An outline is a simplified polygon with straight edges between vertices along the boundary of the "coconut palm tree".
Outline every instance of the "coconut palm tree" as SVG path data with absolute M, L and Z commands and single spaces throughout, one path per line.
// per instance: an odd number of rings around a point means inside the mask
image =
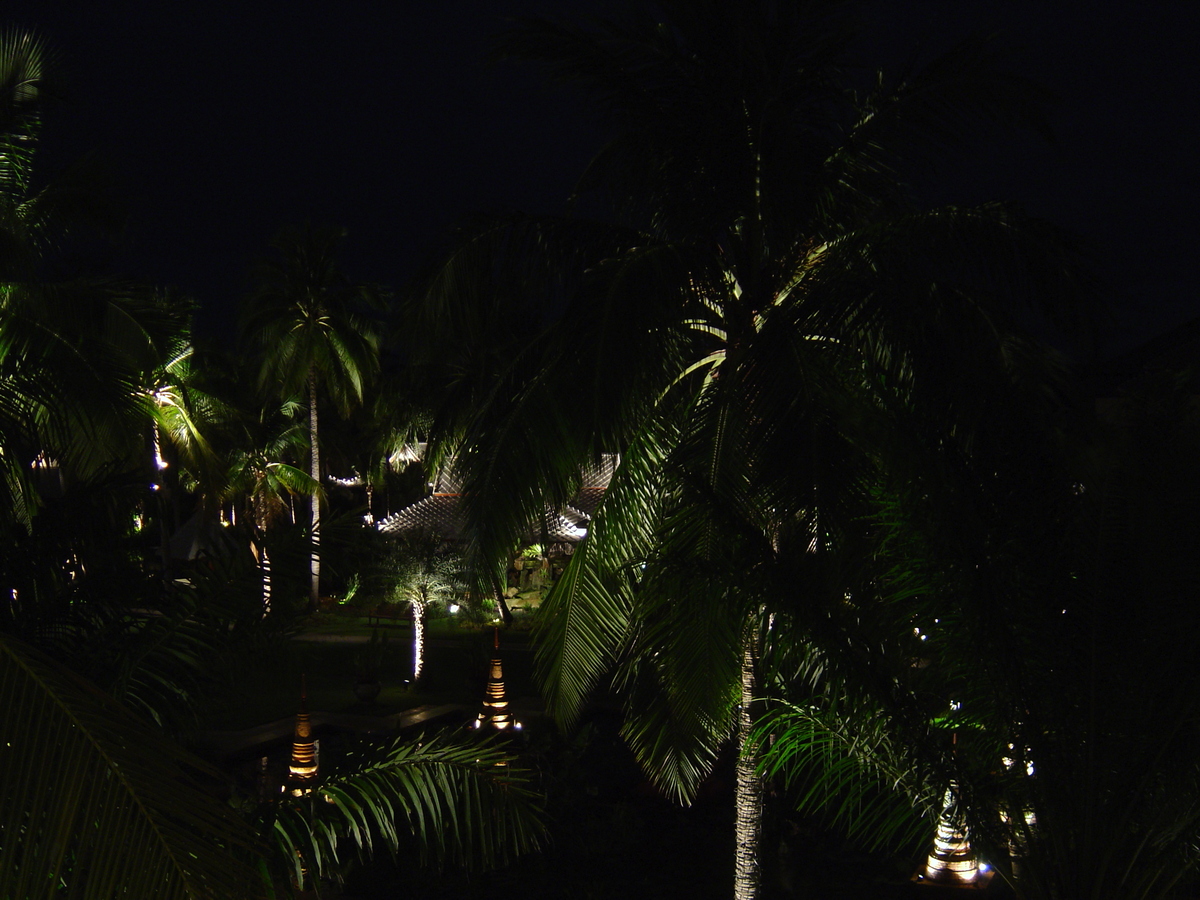
M 454 318 L 454 306 L 497 280 L 563 308 L 561 317 L 514 355 L 463 432 L 459 453 L 476 562 L 494 568 L 546 502 L 564 503 L 574 491 L 580 463 L 602 452 L 620 451 L 622 460 L 584 542 L 542 610 L 541 672 L 548 702 L 563 722 L 573 721 L 601 676 L 613 670 L 627 701 L 626 737 L 659 783 L 681 800 L 690 798 L 732 732 L 748 755 L 748 723 L 766 643 L 810 639 L 771 628 L 780 582 L 769 574 L 782 565 L 803 576 L 793 589 L 822 609 L 854 587 L 833 564 L 854 538 L 890 420 L 916 397 L 945 440 L 965 440 L 978 424 L 962 392 L 974 383 L 1040 379 L 1053 364 L 1016 325 L 1018 309 L 1045 312 L 1046 284 L 1070 289 L 1060 245 L 1049 230 L 1001 204 L 922 210 L 905 189 L 902 173 L 995 124 L 1029 119 L 1019 80 L 1000 72 L 987 42 L 971 41 L 896 81 L 876 72 L 857 84 L 845 60 L 852 36 L 833 4 L 663 4 L 668 16 L 582 26 L 527 21 L 504 44 L 505 51 L 536 60 L 597 98 L 615 133 L 580 183 L 610 202 L 614 216 L 605 222 L 512 216 L 469 232 L 426 287 L 427 321 Z M 757 884 L 754 760 L 747 756 L 739 780 L 737 897 L 755 896 Z
M 259 809 L 260 830 L 271 832 L 277 849 L 274 864 L 285 869 L 295 885 L 319 877 L 336 877 L 348 845 L 365 857 L 381 845 L 394 853 L 406 837 L 416 837 L 424 864 L 489 869 L 509 863 L 515 856 L 534 850 L 540 844 L 543 826 L 527 772 L 515 766 L 515 761 L 497 742 L 469 740 L 460 731 L 414 740 L 400 739 L 361 748 L 335 768 L 310 795 L 297 799 L 287 798 Z
M 365 386 L 377 371 L 379 338 L 375 324 L 365 316 L 378 294 L 373 287 L 352 282 L 337 268 L 336 253 L 345 233 L 341 230 L 308 227 L 284 232 L 273 243 L 279 257 L 260 266 L 257 288 L 249 304 L 242 331 L 260 361 L 259 387 L 286 399 L 304 395 L 307 405 L 310 450 L 309 475 L 313 482 L 320 484 L 320 452 L 318 418 L 319 397 L 331 401 L 344 417 L 363 397 Z M 320 498 L 313 492 L 310 502 L 310 521 L 312 545 L 310 607 L 315 610 L 319 602 L 320 558 Z
M 245 417 L 245 437 L 230 453 L 224 488 L 220 498 L 221 503 L 239 498 L 244 503 L 257 551 L 262 580 L 263 616 L 270 614 L 272 603 L 272 568 L 268 548 L 268 537 L 272 527 L 284 514 L 291 496 L 314 496 L 320 492 L 320 486 L 306 473 L 287 461 L 303 451 L 305 437 L 302 427 L 294 421 L 295 404 L 269 404 L 255 418 Z
M 420 678 L 424 666 L 425 624 L 431 604 L 460 601 L 466 593 L 466 584 L 458 554 L 447 547 L 444 538 L 432 533 L 413 532 L 387 538 L 387 549 L 379 563 L 379 577 L 390 596 L 401 602 L 408 603 L 412 611 L 413 629 L 413 682 Z

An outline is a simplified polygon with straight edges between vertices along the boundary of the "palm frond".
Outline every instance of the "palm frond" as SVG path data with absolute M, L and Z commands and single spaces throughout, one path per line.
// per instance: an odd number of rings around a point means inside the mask
M 333 873 L 348 844 L 364 855 L 373 852 L 377 843 L 394 852 L 411 837 L 416 839 L 423 859 L 437 866 L 496 867 L 539 846 L 544 829 L 535 795 L 528 787 L 529 774 L 514 765 L 514 759 L 498 744 L 439 735 L 427 740 L 398 740 L 351 755 L 308 799 L 284 801 L 273 811 L 277 845 L 284 860 L 297 860 L 296 850 L 312 874 Z
M 615 664 L 627 643 L 639 566 L 646 560 L 652 536 L 653 514 L 661 500 L 656 479 L 675 436 L 669 423 L 649 423 L 644 433 L 628 447 L 589 528 L 589 534 L 576 551 L 562 577 L 543 602 L 538 621 L 538 673 L 548 707 L 564 725 L 574 722 L 601 674 Z
M 105 898 L 117 895 L 191 898 L 257 896 L 264 892 L 252 863 L 260 848 L 252 831 L 204 782 L 215 774 L 166 739 L 135 721 L 129 714 L 57 665 L 0 633 L 0 699 L 5 710 L 0 746 L 0 895 L 16 897 L 57 897 L 64 886 L 73 896 Z
M 855 709 L 845 702 L 827 696 L 815 704 L 777 706 L 756 725 L 753 735 L 761 750 L 764 773 L 781 778 L 793 792 L 791 799 L 799 813 L 820 815 L 871 850 L 883 847 L 918 849 L 930 839 L 945 788 L 945 781 L 935 781 L 928 767 L 914 756 L 914 749 L 896 740 L 890 724 L 878 708 L 870 705 Z M 945 770 L 937 775 L 942 779 L 948 778 Z
M 42 100 L 44 70 L 48 52 L 45 42 L 35 34 L 9 27 L 0 36 L 0 191 L 7 205 L 24 199 L 30 188 L 32 160 L 37 144 Z

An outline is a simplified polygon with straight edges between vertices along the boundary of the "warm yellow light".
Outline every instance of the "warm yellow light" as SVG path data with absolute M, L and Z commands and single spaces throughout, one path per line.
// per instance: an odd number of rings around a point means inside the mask
M 939 818 L 933 849 L 927 859 L 923 876 L 932 882 L 955 884 L 968 884 L 974 882 L 979 872 L 979 867 L 969 841 L 967 827 L 957 809 L 956 788 L 952 785 L 946 792 L 943 804 L 943 812 Z

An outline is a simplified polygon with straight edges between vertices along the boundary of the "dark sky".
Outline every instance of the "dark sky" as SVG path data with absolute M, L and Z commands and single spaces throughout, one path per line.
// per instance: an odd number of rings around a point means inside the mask
M 107 158 L 131 217 L 122 267 L 130 274 L 183 288 L 203 302 L 205 330 L 225 330 L 251 263 L 282 224 L 309 221 L 348 227 L 346 268 L 357 278 L 399 285 L 450 226 L 473 211 L 509 208 L 556 211 L 604 132 L 571 98 L 525 67 L 484 63 L 490 36 L 504 17 L 571 9 L 604 13 L 617 5 L 599 0 L 448 0 L 441 2 L 254 3 L 223 14 L 221 3 L 44 0 L 17 21 L 38 27 L 59 51 L 70 94 L 46 127 L 48 167 L 91 149 Z M 1116 293 L 1121 326 L 1113 345 L 1126 345 L 1200 313 L 1191 267 L 1200 235 L 1200 188 L 1194 163 L 1200 118 L 1200 71 L 1193 57 L 1200 7 L 1195 0 L 1052 2 L 1045 0 L 933 0 L 905 3 L 876 1 L 866 7 L 903 50 L 940 47 L 973 29 L 1000 30 L 1022 71 L 1046 83 L 1062 98 L 1053 116 L 1059 140 L 1052 146 L 1018 136 L 946 172 L 944 200 L 1012 199 L 1093 241 L 1102 261 L 1101 277 Z

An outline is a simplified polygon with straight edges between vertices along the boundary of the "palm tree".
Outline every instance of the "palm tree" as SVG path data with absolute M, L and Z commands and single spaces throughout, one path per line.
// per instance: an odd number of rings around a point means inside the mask
M 246 417 L 244 439 L 232 449 L 220 502 L 241 498 L 244 502 L 257 551 L 262 580 L 263 616 L 269 615 L 272 605 L 272 570 L 268 547 L 268 534 L 287 509 L 286 500 L 292 496 L 318 496 L 321 487 L 308 474 L 288 462 L 293 455 L 302 452 L 304 437 L 301 427 L 294 422 L 295 404 L 285 403 L 279 406 L 269 404 L 260 410 L 256 418 Z
M 304 394 L 307 404 L 310 450 L 309 474 L 313 482 L 320 484 L 320 452 L 318 422 L 318 399 L 322 396 L 332 401 L 343 416 L 363 398 L 364 386 L 378 369 L 378 336 L 375 326 L 364 314 L 374 302 L 377 293 L 372 287 L 351 282 L 337 268 L 336 253 L 345 233 L 339 229 L 307 228 L 283 232 L 273 243 L 279 257 L 262 265 L 259 275 L 259 285 L 251 301 L 242 330 L 261 361 L 258 385 L 287 399 Z M 311 494 L 310 521 L 312 540 L 310 608 L 315 610 L 319 603 L 320 563 L 320 496 Z
M 569 499 L 582 461 L 602 452 L 620 451 L 622 460 L 583 545 L 544 606 L 540 662 L 547 702 L 564 723 L 577 717 L 592 686 L 612 668 L 627 700 L 626 735 L 646 768 L 678 799 L 690 799 L 727 737 L 735 730 L 745 758 L 739 781 L 737 897 L 756 895 L 756 778 L 747 738 L 762 653 L 770 642 L 810 640 L 812 634 L 778 634 L 770 618 L 783 601 L 773 572 L 783 566 L 801 576 L 792 589 L 821 610 L 853 588 L 833 564 L 854 536 L 880 461 L 879 424 L 916 397 L 946 440 L 964 440 L 976 426 L 960 392 L 973 380 L 1040 378 L 1047 359 L 1014 323 L 1017 308 L 1041 308 L 1045 284 L 1064 281 L 1064 259 L 1051 232 L 1001 204 L 921 210 L 904 189 L 903 170 L 980 133 L 982 124 L 1030 119 L 1018 80 L 998 72 L 990 45 L 972 40 L 896 82 L 873 72 L 855 93 L 844 60 L 852 34 L 829 4 L 724 4 L 663 5 L 669 17 L 583 27 L 527 21 L 503 46 L 588 89 L 608 115 L 615 133 L 580 185 L 604 191 L 616 214 L 612 223 L 511 216 L 470 232 L 426 286 L 427 321 L 454 317 L 454 306 L 499 278 L 566 310 L 510 361 L 464 432 L 457 459 L 467 473 L 466 506 L 474 524 L 471 552 L 483 568 L 495 567 L 543 505 Z M 947 348 L 960 347 L 963 369 L 948 380 Z
M 196 361 L 196 350 L 185 330 L 167 344 L 161 363 L 149 375 L 141 394 L 149 423 L 152 482 L 158 501 L 164 582 L 172 579 L 172 557 L 168 541 L 180 526 L 180 495 L 185 490 L 195 493 L 199 506 L 194 518 L 201 524 L 210 519 L 226 476 L 225 461 L 214 443 L 222 427 L 234 417 L 234 409 L 206 388 L 204 375 Z
M 432 603 L 452 603 L 462 598 L 467 591 L 458 554 L 447 548 L 445 539 L 433 533 L 412 532 L 404 535 L 388 536 L 388 548 L 379 565 L 379 574 L 387 591 L 401 602 L 408 603 L 412 611 L 413 627 L 413 682 L 417 681 L 423 673 L 426 617 Z

